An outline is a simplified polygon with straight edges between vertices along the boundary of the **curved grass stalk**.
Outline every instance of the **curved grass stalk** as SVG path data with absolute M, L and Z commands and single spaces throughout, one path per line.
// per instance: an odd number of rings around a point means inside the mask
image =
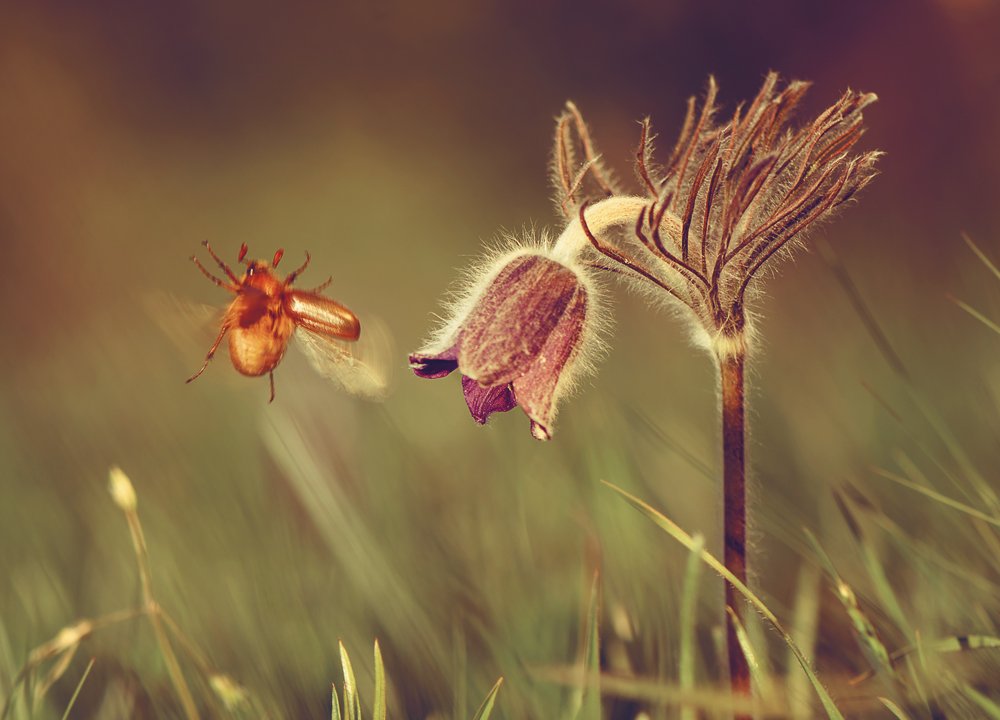
M 796 658 L 812 685 L 827 715 L 830 720 L 844 720 L 844 716 L 840 712 L 829 693 L 821 682 L 805 656 L 774 614 L 751 590 L 711 553 L 703 549 L 700 554 L 702 560 L 740 593 L 777 631 Z M 602 481 L 607 486 L 616 492 L 676 540 L 690 550 L 695 547 L 694 539 L 671 520 L 644 501 L 611 483 Z

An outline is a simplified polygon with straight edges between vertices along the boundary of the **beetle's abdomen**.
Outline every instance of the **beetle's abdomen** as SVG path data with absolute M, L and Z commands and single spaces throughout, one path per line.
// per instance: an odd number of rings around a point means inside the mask
M 232 362 L 236 370 L 245 375 L 252 376 L 262 375 L 274 369 L 281 361 L 289 340 L 295 328 L 294 322 L 282 313 L 264 312 L 249 323 L 241 322 L 236 323 L 229 333 L 229 349 Z

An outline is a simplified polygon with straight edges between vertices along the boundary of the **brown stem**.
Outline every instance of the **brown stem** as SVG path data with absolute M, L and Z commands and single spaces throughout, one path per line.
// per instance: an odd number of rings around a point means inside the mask
M 724 564 L 742 583 L 747 584 L 746 563 L 745 422 L 744 353 L 738 352 L 720 357 L 722 396 L 723 481 L 724 503 Z M 731 688 L 735 695 L 750 695 L 750 677 L 748 665 L 739 645 L 734 625 L 728 622 L 727 641 Z M 727 582 L 725 594 L 726 605 L 732 609 L 737 619 L 742 623 L 744 606 L 734 588 Z

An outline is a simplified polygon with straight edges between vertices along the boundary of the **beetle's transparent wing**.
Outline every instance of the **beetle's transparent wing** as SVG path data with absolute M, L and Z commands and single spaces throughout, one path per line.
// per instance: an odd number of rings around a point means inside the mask
M 360 339 L 355 342 L 347 342 L 312 332 L 301 326 L 295 331 L 299 346 L 315 370 L 322 376 L 330 380 L 346 392 L 375 400 L 383 399 L 389 392 L 392 370 L 391 360 L 394 356 L 394 345 L 388 329 L 381 320 L 367 316 L 363 319 Z
M 184 358 L 189 358 L 195 366 L 201 360 L 219 333 L 227 308 L 186 301 L 166 291 L 152 291 L 143 294 L 141 299 L 144 310 L 175 346 Z

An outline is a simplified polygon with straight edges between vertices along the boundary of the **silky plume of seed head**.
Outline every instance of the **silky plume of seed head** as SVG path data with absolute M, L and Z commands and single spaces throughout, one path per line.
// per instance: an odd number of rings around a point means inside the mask
M 862 134 L 863 109 L 877 99 L 874 94 L 849 91 L 812 121 L 797 129 L 788 128 L 789 118 L 810 85 L 796 80 L 779 91 L 777 74 L 770 73 L 750 106 L 739 105 L 729 120 L 718 122 L 717 87 L 712 78 L 699 113 L 692 97 L 678 140 L 664 165 L 656 166 L 650 120 L 642 121 L 635 171 L 646 192 L 644 205 L 634 216 L 632 233 L 626 238 L 603 237 L 593 228 L 588 228 L 592 246 L 644 289 L 680 302 L 692 312 L 698 328 L 697 340 L 721 358 L 745 353 L 752 334 L 752 315 L 746 303 L 758 291 L 760 278 L 803 237 L 806 231 L 826 219 L 873 179 L 879 152 L 849 153 Z M 584 194 L 584 182 L 575 180 L 563 186 L 563 196 L 569 198 Z M 595 165 L 584 162 L 579 171 L 586 174 Z M 564 153 L 557 138 L 556 155 Z M 568 116 L 579 115 L 574 105 Z

